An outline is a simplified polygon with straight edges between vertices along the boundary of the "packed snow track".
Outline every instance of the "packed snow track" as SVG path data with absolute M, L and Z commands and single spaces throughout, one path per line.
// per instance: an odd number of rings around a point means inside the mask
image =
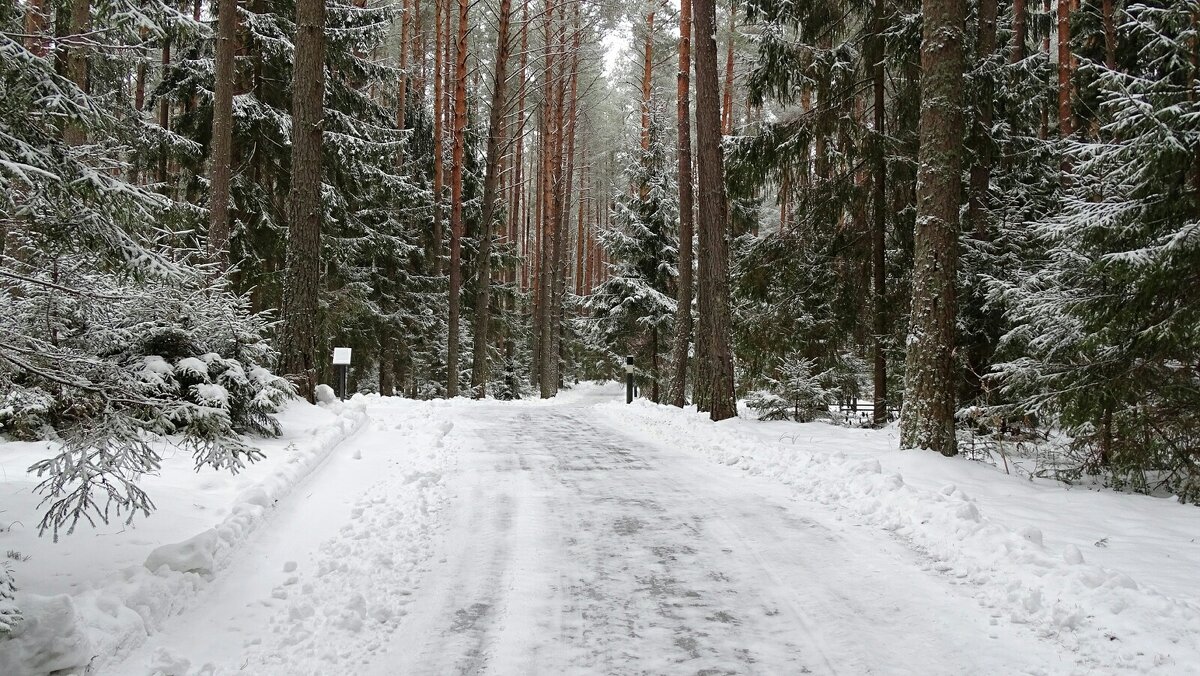
M 982 606 L 953 581 L 921 565 L 920 554 L 878 529 L 845 523 L 831 510 L 795 499 L 778 483 L 628 436 L 595 412 L 587 397 L 556 404 L 475 402 L 425 404 L 414 423 L 412 406 L 380 399 L 368 409 L 373 423 L 280 506 L 278 520 L 184 612 L 120 663 L 102 673 L 129 674 L 846 674 L 1082 673 L 1068 650 Z

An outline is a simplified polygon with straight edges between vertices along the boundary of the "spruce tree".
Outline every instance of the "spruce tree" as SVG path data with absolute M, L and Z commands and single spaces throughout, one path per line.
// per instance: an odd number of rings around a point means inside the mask
M 954 355 L 959 214 L 962 199 L 960 174 L 963 151 L 963 27 L 966 0 L 922 0 L 922 30 L 920 148 L 918 158 L 917 223 L 915 238 L 911 323 L 906 344 L 905 400 L 901 413 L 901 448 L 928 448 L 946 455 L 956 455 Z

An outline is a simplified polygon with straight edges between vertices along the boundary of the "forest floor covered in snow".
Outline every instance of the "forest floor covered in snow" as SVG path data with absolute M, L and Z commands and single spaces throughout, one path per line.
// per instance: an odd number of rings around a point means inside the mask
M 969 460 L 896 449 L 896 431 L 734 419 L 714 424 L 698 413 L 640 402 L 627 406 L 617 385 L 582 385 L 551 401 L 419 401 L 366 397 L 322 408 L 296 402 L 281 416 L 285 436 L 262 443 L 267 458 L 236 476 L 192 470 L 191 458 L 171 456 L 145 486 L 159 508 L 152 516 L 64 535 L 58 543 L 37 536 L 37 498 L 25 467 L 48 453 L 46 444 L 0 443 L 0 545 L 13 569 L 27 621 L 0 646 L 0 674 L 76 673 L 191 676 L 203 674 L 696 673 L 989 674 L 1200 673 L 1200 511 L 1167 499 L 1074 488 Z

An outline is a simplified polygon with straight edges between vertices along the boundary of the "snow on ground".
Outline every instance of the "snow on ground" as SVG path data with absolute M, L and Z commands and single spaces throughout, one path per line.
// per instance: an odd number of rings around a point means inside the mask
M 1090 671 L 1126 670 L 1162 673 L 1200 673 L 1200 585 L 1194 574 L 1200 567 L 1200 510 L 1167 499 L 1069 488 L 1057 482 L 1014 476 L 985 464 L 923 452 L 897 450 L 897 430 L 852 429 L 823 423 L 765 423 L 741 418 L 713 424 L 705 415 L 639 401 L 632 406 L 612 402 L 600 407 L 609 420 L 636 435 L 789 485 L 797 497 L 834 509 L 850 524 L 867 524 L 887 531 L 922 555 L 926 565 L 1010 623 L 1022 624 L 1078 653 L 1081 665 Z
M 170 619 L 137 651 L 99 673 L 175 676 L 228 673 L 310 675 L 359 673 L 362 663 L 388 643 L 390 634 L 403 622 L 414 589 L 429 564 L 438 516 L 444 502 L 443 474 L 453 463 L 456 425 L 438 411 L 443 403 L 356 396 L 372 419 L 363 432 L 340 446 L 317 477 L 302 484 L 278 504 L 268 529 L 251 541 L 233 564 L 200 592 L 192 610 Z
M 163 510 L 133 527 L 83 531 L 55 545 L 19 527 L 0 535 L 0 549 L 15 542 L 32 557 L 16 570 L 27 612 L 40 619 L 21 631 L 55 639 L 0 642 L 0 674 L 38 674 L 91 661 L 89 673 L 140 676 L 606 673 L 1035 674 L 1200 674 L 1198 567 L 1200 513 L 1163 499 L 1069 489 L 1050 481 L 1031 482 L 977 462 L 895 450 L 895 432 L 736 419 L 715 425 L 697 413 L 645 403 L 625 406 L 621 387 L 581 385 L 552 400 L 429 402 L 364 396 L 326 409 L 297 405 L 284 414 L 285 439 L 270 442 L 267 461 L 238 477 L 191 473 L 189 459 L 175 459 L 149 485 Z M 37 445 L 6 444 L 0 508 L 32 515 L 24 469 Z
M 267 457 L 236 475 L 208 470 L 195 472 L 192 456 L 165 447 L 161 471 L 145 478 L 142 485 L 159 509 L 126 525 L 123 517 L 91 529 L 85 522 L 71 535 L 62 534 L 58 542 L 37 535 L 39 496 L 32 492 L 39 480 L 25 471 L 35 461 L 55 452 L 45 443 L 0 443 L 0 551 L 6 552 L 19 589 L 17 600 L 26 620 L 8 641 L 0 642 L 0 674 L 14 676 L 80 667 L 120 655 L 146 639 L 166 618 L 181 611 L 209 577 L 230 563 L 235 551 L 271 512 L 271 506 L 326 459 L 331 451 L 365 423 L 366 417 L 359 403 L 325 409 L 293 402 L 279 416 L 285 433 L 279 438 L 257 441 Z

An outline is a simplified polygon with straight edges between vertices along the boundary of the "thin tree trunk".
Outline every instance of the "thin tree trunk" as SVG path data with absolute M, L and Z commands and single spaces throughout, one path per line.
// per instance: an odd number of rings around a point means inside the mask
M 426 34 L 423 26 L 420 0 L 414 0 L 412 17 L 413 25 L 413 33 L 412 44 L 413 54 L 416 61 L 415 84 L 415 95 L 419 101 L 424 101 L 426 81 Z
M 700 205 L 699 236 L 699 282 L 698 307 L 701 321 L 697 353 L 699 364 L 698 386 L 702 383 L 707 395 L 704 399 L 713 421 L 736 416 L 730 336 L 730 315 L 728 242 L 729 218 L 725 187 L 720 127 L 720 85 L 717 72 L 717 51 L 715 39 L 715 0 L 696 0 L 693 4 L 696 44 L 695 76 L 696 80 L 696 122 Z
M 495 216 L 495 203 L 501 197 L 498 193 L 501 149 L 504 142 L 503 111 L 507 103 L 507 68 L 511 50 L 509 32 L 510 26 L 511 0 L 500 0 L 496 58 L 493 68 L 493 87 L 488 129 L 482 214 L 480 229 L 480 244 L 478 268 L 478 292 L 474 326 L 473 348 L 472 385 L 474 397 L 480 399 L 486 397 L 486 385 L 488 378 L 487 339 L 490 320 L 490 257 L 492 233 L 492 222 Z
M 733 96 L 734 80 L 736 21 L 736 0 L 731 0 L 730 4 L 725 69 L 724 90 L 721 113 L 721 130 L 724 135 L 731 135 L 733 131 Z
M 1106 67 L 1110 70 L 1116 70 L 1116 60 L 1117 36 L 1114 12 L 1114 0 L 1102 0 L 1101 10 L 1102 12 L 1102 21 L 1105 43 L 1105 61 Z
M 1010 63 L 1015 64 L 1024 59 L 1027 39 L 1027 7 L 1026 0 L 1014 0 L 1013 7 L 1013 22 L 1012 47 L 1010 55 Z
M 237 34 L 237 0 L 218 0 L 218 31 L 215 49 L 215 77 L 212 128 L 212 149 L 210 181 L 210 226 L 208 240 L 208 255 L 223 271 L 229 267 L 230 213 L 230 191 L 232 175 L 232 138 L 233 116 L 234 64 Z
M 562 339 L 566 270 L 567 240 L 571 210 L 571 189 L 573 182 L 577 105 L 580 36 L 579 23 L 579 3 L 573 3 L 574 10 L 573 37 L 570 49 L 571 59 L 569 73 L 560 69 L 560 87 L 558 95 L 559 129 L 556 157 L 562 157 L 563 161 L 556 164 L 560 172 L 555 184 L 557 188 L 554 200 L 555 208 L 555 235 L 553 245 L 553 264 L 551 282 L 551 342 L 548 356 L 552 383 L 551 392 L 556 395 L 562 383 L 563 347 Z M 562 18 L 561 42 L 566 54 L 566 3 L 559 6 Z M 565 59 L 559 62 L 563 69 L 567 68 Z
M 1072 134 L 1071 94 L 1071 81 L 1072 75 L 1070 41 L 1070 30 L 1071 0 L 1058 0 L 1057 9 L 1058 53 L 1058 116 L 1060 137 L 1065 138 Z
M 435 45 L 433 118 L 434 126 L 434 154 L 433 201 L 434 217 L 431 253 L 431 269 L 435 275 L 441 273 L 441 249 L 443 238 L 442 196 L 444 184 L 444 118 L 443 111 L 444 101 L 443 39 L 445 32 L 444 24 L 449 23 L 445 16 L 444 6 L 447 0 L 435 0 Z
M 962 111 L 964 83 L 963 34 L 965 3 L 961 0 L 922 0 L 922 14 L 924 18 L 921 58 L 921 103 L 919 137 L 917 207 L 910 333 L 907 342 L 905 399 L 901 419 L 901 448 L 927 448 L 951 456 L 957 452 L 954 423 L 955 389 L 953 364 L 958 246 L 958 223 L 961 200 L 961 172 L 964 130 Z
M 552 0 L 547 0 L 543 15 L 543 48 L 542 101 L 539 116 L 538 175 L 536 218 L 534 237 L 534 259 L 531 272 L 534 291 L 533 336 L 533 376 L 541 397 L 548 397 L 549 386 L 545 379 L 547 367 L 546 353 L 549 348 L 549 296 L 547 243 L 551 226 L 551 213 L 550 198 L 552 191 L 551 159 L 554 154 L 554 104 L 556 85 L 554 66 L 553 24 L 555 13 Z
M 578 216 L 576 234 L 575 272 L 573 278 L 575 296 L 582 296 L 583 290 L 585 243 L 585 223 L 586 201 L 588 197 L 588 175 L 589 171 L 588 160 L 588 148 L 586 141 L 581 144 L 581 175 L 578 184 Z
M 168 178 L 167 173 L 167 147 L 165 142 L 160 145 L 156 180 L 162 185 L 164 193 L 168 192 L 167 185 Z M 168 97 L 160 97 L 158 111 L 158 124 L 164 132 L 169 130 L 170 114 Z M 171 49 L 172 37 L 168 33 L 163 39 L 161 54 L 161 65 L 164 78 L 171 64 Z
M 467 62 L 468 52 L 467 45 L 469 0 L 458 0 L 458 27 L 455 52 L 456 57 L 451 180 L 451 223 L 447 366 L 447 397 L 452 398 L 458 395 L 459 345 L 462 271 L 461 266 L 461 242 L 464 232 L 462 200 L 463 196 L 463 167 L 465 155 L 466 110 Z
M 681 408 L 687 404 L 686 385 L 689 362 L 688 358 L 692 332 L 694 201 L 692 181 L 692 166 L 689 98 L 690 94 L 691 0 L 681 0 L 680 17 L 679 65 L 677 77 L 678 182 L 680 223 L 679 227 L 677 309 L 676 308 L 671 363 L 672 373 L 669 396 L 670 403 Z
M 65 61 L 65 74 L 80 90 L 86 93 L 90 91 L 89 84 L 89 57 L 85 34 L 90 31 L 90 0 L 72 0 L 69 29 L 69 34 L 63 42 L 67 47 Z M 75 123 L 69 122 L 64 129 L 64 140 L 70 145 L 81 145 L 87 141 L 87 130 Z
M 518 96 L 518 108 L 516 120 L 514 157 L 515 176 L 513 189 L 514 205 L 510 215 L 510 220 L 513 224 L 513 237 L 520 257 L 520 286 L 522 290 L 528 287 L 526 256 L 525 250 L 528 231 L 528 212 L 524 149 L 525 145 L 526 99 L 528 77 L 527 70 L 528 35 L 529 20 L 528 15 L 528 1 L 524 0 L 522 6 L 521 41 L 519 63 L 520 82 Z M 518 271 L 514 269 L 511 281 L 516 284 Z
M 557 391 L 557 383 L 554 316 L 554 290 L 555 268 L 560 252 L 556 250 L 559 213 L 561 206 L 561 186 L 563 169 L 564 101 L 564 60 L 547 58 L 547 108 L 548 112 L 545 178 L 543 229 L 541 234 L 539 284 L 541 301 L 539 389 L 541 398 L 551 398 Z M 563 30 L 560 26 L 558 41 L 554 43 L 552 29 L 555 13 L 562 8 L 558 6 L 547 10 L 546 46 L 561 53 L 565 52 Z
M 977 239 L 988 239 L 988 218 L 987 205 L 992 167 L 992 147 L 991 136 L 994 110 L 994 85 L 990 69 L 985 68 L 979 77 L 980 92 L 975 132 L 974 136 L 978 146 L 976 150 L 976 162 L 972 165 L 970 173 L 970 188 L 968 208 L 968 221 Z M 978 55 L 981 62 L 988 60 L 993 56 L 997 46 L 997 0 L 979 0 L 978 13 Z
M 886 278 L 886 177 L 887 171 L 885 125 L 886 103 L 886 76 L 884 64 L 885 0 L 875 0 L 870 54 L 873 85 L 873 121 L 876 140 L 872 158 L 873 165 L 872 178 L 873 202 L 872 245 L 873 313 L 873 423 L 878 426 L 887 423 L 887 361 L 886 357 L 887 319 Z
M 399 68 L 400 72 L 397 95 L 397 106 L 396 119 L 397 129 L 402 130 L 406 127 L 406 113 L 409 75 L 408 70 L 409 36 L 409 0 L 403 0 L 401 11 L 400 41 L 399 54 Z
M 302 395 L 313 402 L 317 375 L 316 336 L 321 265 L 320 256 L 321 221 L 323 208 L 321 198 L 323 109 L 326 11 L 325 0 L 298 0 L 296 7 L 295 57 L 293 70 L 291 186 L 288 198 L 289 235 L 287 250 L 287 267 L 283 291 L 281 341 L 281 371 L 294 379 Z
M 653 56 L 654 26 L 655 12 L 650 12 L 646 17 L 646 27 L 647 33 L 644 46 L 641 110 L 641 146 L 643 150 L 648 150 L 650 146 L 651 95 L 653 68 Z
M 380 327 L 379 333 L 380 347 L 380 353 L 378 373 L 379 392 L 380 396 L 393 396 L 395 392 L 395 356 L 394 343 L 391 326 L 385 321 Z
M 25 33 L 24 45 L 27 50 L 36 56 L 44 58 L 47 54 L 47 33 L 49 26 L 49 15 L 46 8 L 46 0 L 27 0 L 24 28 Z

